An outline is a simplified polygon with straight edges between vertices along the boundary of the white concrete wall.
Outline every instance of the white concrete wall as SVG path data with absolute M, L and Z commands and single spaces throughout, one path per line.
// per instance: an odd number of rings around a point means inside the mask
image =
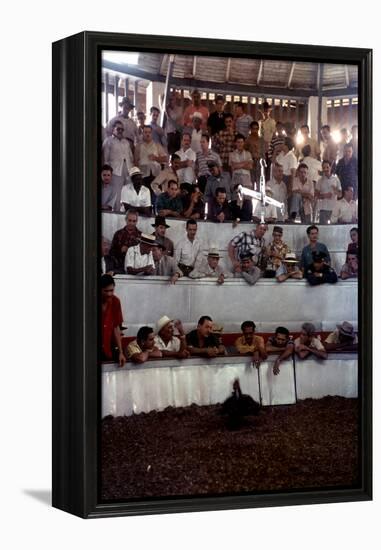
M 259 370 L 253 368 L 250 358 L 232 357 L 225 357 L 214 359 L 193 358 L 184 360 L 151 361 L 139 366 L 134 366 L 130 363 L 121 369 L 114 365 L 102 365 L 102 417 L 109 415 L 117 416 L 137 414 L 154 410 L 162 410 L 169 406 L 209 405 L 223 402 L 230 395 L 234 378 L 239 378 L 242 391 L 264 406 L 294 404 L 296 400 L 295 387 L 297 387 L 297 399 L 320 398 L 326 395 L 338 395 L 346 397 L 357 397 L 357 356 L 350 354 L 346 356 L 331 353 L 326 361 L 320 361 L 312 359 L 301 362 L 297 360 L 295 370 L 291 359 L 282 363 L 279 375 L 273 375 L 272 369 L 275 356 L 269 356 L 269 360 L 262 363 Z
M 220 287 L 212 278 L 195 281 L 185 278 L 180 279 L 175 285 L 169 285 L 167 280 L 160 277 L 138 278 L 125 275 L 115 276 L 116 287 L 115 293 L 121 300 L 124 322 L 128 327 L 127 336 L 135 335 L 140 326 L 147 325 L 154 327 L 156 322 L 161 316 L 166 315 L 174 319 L 181 319 L 187 328 L 194 328 L 200 316 L 207 314 L 211 316 L 213 320 L 223 325 L 226 333 L 239 331 L 240 324 L 247 319 L 252 319 L 256 322 L 258 331 L 270 331 L 280 324 L 287 326 L 290 330 L 299 330 L 301 323 L 308 321 L 314 322 L 318 330 L 322 330 L 323 320 L 326 331 L 335 328 L 337 323 L 346 320 L 357 325 L 357 283 L 352 281 L 340 281 L 336 284 L 312 287 L 304 281 L 288 281 L 281 284 L 261 278 L 254 286 L 249 286 L 243 280 L 229 279 Z

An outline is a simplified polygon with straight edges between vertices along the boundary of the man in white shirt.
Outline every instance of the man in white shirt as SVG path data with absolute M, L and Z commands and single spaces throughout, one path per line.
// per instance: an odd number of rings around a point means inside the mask
M 128 248 L 125 258 L 125 263 L 124 265 L 126 273 L 130 275 L 153 275 L 155 272 L 154 261 L 152 253 L 153 247 L 157 246 L 155 236 L 142 233 L 140 237 L 138 245 Z
M 302 162 L 297 169 L 297 177 L 294 178 L 292 186 L 292 195 L 290 203 L 290 218 L 294 223 L 298 214 L 300 213 L 301 223 L 308 224 L 312 224 L 312 202 L 314 198 L 314 186 L 311 180 L 308 179 L 308 166 Z
M 186 337 L 182 324 L 180 320 L 172 321 L 169 317 L 165 315 L 158 320 L 156 324 L 156 330 L 157 334 L 154 341 L 156 346 L 162 353 L 162 357 L 169 357 L 186 358 L 190 356 L 190 352 L 187 350 Z M 178 336 L 174 335 L 175 327 L 178 332 Z
M 102 153 L 103 163 L 111 166 L 113 170 L 112 179 L 112 184 L 114 192 L 113 210 L 120 211 L 121 193 L 123 185 L 129 181 L 129 172 L 133 165 L 133 159 L 129 141 L 123 137 L 123 124 L 118 120 L 114 123 L 112 136 L 106 138 L 103 143 L 102 148 Z
M 137 167 L 133 167 L 130 171 L 131 182 L 122 188 L 121 201 L 126 211 L 131 208 L 134 208 L 139 214 L 150 217 L 152 212 L 151 205 L 151 197 L 149 189 L 143 185 L 142 175 L 140 169 Z
M 300 336 L 295 340 L 294 347 L 296 355 L 301 359 L 303 359 L 311 355 L 321 359 L 327 359 L 327 353 L 320 339 L 315 336 L 315 326 L 311 323 L 303 323 Z
M 200 112 L 195 112 L 192 116 L 192 124 L 193 128 L 191 136 L 191 148 L 196 154 L 202 151 L 201 145 L 202 129 L 201 127 L 202 121 L 202 116 Z
M 136 147 L 135 154 L 135 162 L 142 172 L 144 183 L 149 188 L 150 184 L 159 173 L 161 169 L 161 164 L 167 163 L 168 157 L 162 145 L 153 141 L 152 134 L 152 127 L 146 124 L 143 129 L 143 141 Z
M 177 243 L 175 247 L 175 259 L 177 264 L 185 276 L 189 276 L 190 272 L 197 268 L 197 271 L 202 260 L 202 254 L 201 243 L 196 236 L 197 230 L 197 222 L 190 218 L 186 223 L 186 236 Z
M 115 122 L 118 121 L 122 123 L 123 129 L 123 138 L 128 140 L 132 149 L 133 150 L 136 143 L 138 139 L 138 129 L 136 124 L 133 119 L 129 117 L 129 113 L 135 106 L 129 101 L 128 97 L 124 97 L 119 104 L 120 107 L 122 107 L 122 112 L 117 115 L 109 121 L 107 125 L 106 130 L 107 135 L 112 135 Z
M 331 214 L 335 207 L 337 201 L 337 197 L 341 194 L 341 184 L 339 178 L 335 175 L 331 175 L 331 163 L 327 160 L 323 160 L 322 166 L 323 176 L 317 181 L 316 188 L 316 194 L 319 201 L 318 205 L 319 211 L 319 224 L 328 224 L 331 219 Z
M 182 147 L 176 153 L 181 159 L 177 173 L 179 179 L 179 183 L 188 183 L 193 184 L 195 181 L 195 173 L 194 169 L 196 158 L 196 154 L 191 148 L 191 137 L 189 133 L 184 133 L 182 139 Z
M 272 174 L 272 178 L 266 183 L 266 188 L 270 188 L 272 192 L 272 197 L 276 200 L 283 203 L 285 207 L 284 213 L 287 207 L 287 187 L 283 179 L 283 166 L 276 162 L 273 166 Z M 282 214 L 280 208 L 276 207 L 277 217 L 277 221 L 284 221 L 285 217 L 285 214 Z
M 332 213 L 331 219 L 332 223 L 357 223 L 358 220 L 357 205 L 356 201 L 353 200 L 354 192 L 353 187 L 348 187 L 344 189 L 344 190 L 342 199 L 337 201 Z
M 293 151 L 294 145 L 293 141 L 290 137 L 286 137 L 282 152 L 276 157 L 276 162 L 282 165 L 283 169 L 284 179 L 288 188 L 288 191 L 290 191 L 292 187 L 292 180 L 295 176 L 298 165 L 297 159 Z

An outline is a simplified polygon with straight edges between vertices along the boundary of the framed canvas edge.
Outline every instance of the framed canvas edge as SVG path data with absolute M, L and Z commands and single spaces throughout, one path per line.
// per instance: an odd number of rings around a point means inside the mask
M 52 469 L 53 506 L 81 517 L 105 517 L 127 515 L 232 509 L 254 507 L 370 500 L 372 496 L 372 344 L 371 272 L 365 269 L 361 274 L 359 326 L 367 329 L 361 331 L 359 359 L 359 393 L 362 402 L 360 451 L 362 486 L 357 489 L 306 491 L 258 495 L 181 498 L 114 504 L 99 504 L 98 499 L 98 454 L 100 381 L 95 367 L 99 358 L 94 342 L 98 342 L 97 309 L 98 284 L 96 275 L 98 264 L 98 240 L 100 233 L 100 218 L 97 212 L 97 197 L 93 190 L 97 177 L 98 149 L 100 126 L 98 119 L 97 98 L 101 48 L 119 48 L 164 51 L 181 48 L 189 53 L 195 51 L 218 55 L 265 56 L 278 58 L 297 57 L 303 47 L 303 59 L 332 62 L 340 56 L 359 65 L 359 94 L 361 98 L 359 114 L 360 137 L 362 156 L 360 162 L 362 182 L 369 182 L 367 188 L 363 185 L 359 217 L 361 226 L 361 265 L 371 265 L 372 251 L 372 192 L 372 49 L 261 43 L 225 40 L 84 32 L 53 44 L 53 143 L 52 147 L 53 169 L 53 358 L 52 412 L 53 440 Z

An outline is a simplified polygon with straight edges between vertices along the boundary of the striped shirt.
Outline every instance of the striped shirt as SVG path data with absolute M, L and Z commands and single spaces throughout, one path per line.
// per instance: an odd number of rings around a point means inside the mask
M 246 138 L 248 137 L 251 122 L 253 122 L 253 118 L 250 115 L 244 114 L 240 117 L 235 118 L 235 126 L 236 132 L 241 134 Z
M 196 167 L 198 172 L 198 176 L 207 176 L 212 175 L 207 165 L 208 161 L 214 161 L 221 167 L 222 165 L 220 157 L 217 153 L 209 149 L 206 155 L 202 152 L 198 152 L 196 155 Z

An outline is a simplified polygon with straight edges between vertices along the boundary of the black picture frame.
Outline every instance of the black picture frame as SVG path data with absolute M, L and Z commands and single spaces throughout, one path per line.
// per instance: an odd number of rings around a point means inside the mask
M 100 374 L 95 366 L 99 364 L 98 341 L 98 253 L 100 233 L 99 193 L 95 192 L 98 170 L 98 148 L 100 140 L 99 101 L 100 58 L 102 49 L 110 49 L 223 56 L 258 57 L 270 59 L 357 64 L 359 71 L 358 81 L 360 153 L 359 157 L 360 201 L 359 219 L 360 227 L 360 266 L 371 266 L 372 202 L 372 50 L 366 49 L 202 39 L 192 38 L 84 32 L 53 43 L 53 335 L 53 506 L 84 518 L 290 505 L 370 500 L 372 496 L 372 277 L 370 268 L 361 270 L 359 284 L 359 324 L 361 328 L 359 346 L 359 396 L 361 404 L 360 443 L 361 482 L 359 488 L 307 491 L 296 491 L 272 494 L 160 499 L 122 503 L 100 504 L 98 495 Z

